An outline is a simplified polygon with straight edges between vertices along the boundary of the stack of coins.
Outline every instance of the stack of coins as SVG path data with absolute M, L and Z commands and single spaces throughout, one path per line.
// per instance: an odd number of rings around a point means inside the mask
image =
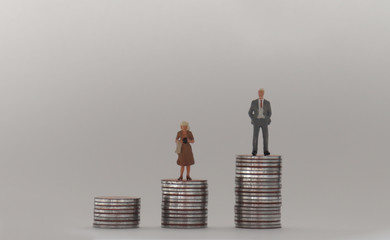
M 140 210 L 140 198 L 130 197 L 112 197 L 108 196 L 106 197 L 95 197 L 94 202 L 94 221 L 93 226 L 97 228 L 110 228 L 114 229 L 125 228 L 137 228 L 139 225 L 140 218 L 139 214 Z
M 208 188 L 207 180 L 200 180 L 182 181 L 166 179 L 167 180 L 162 180 L 162 227 L 167 228 L 207 228 L 207 214 Z
M 235 192 L 236 196 L 235 215 L 235 224 L 237 228 L 249 228 L 262 229 L 281 228 L 281 156 L 272 155 L 267 156 L 236 155 L 236 185 Z

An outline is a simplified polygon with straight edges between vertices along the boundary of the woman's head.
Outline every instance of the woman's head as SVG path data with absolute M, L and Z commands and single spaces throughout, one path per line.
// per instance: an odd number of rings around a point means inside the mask
M 190 129 L 189 124 L 187 121 L 182 121 L 180 126 L 182 130 L 189 130 Z

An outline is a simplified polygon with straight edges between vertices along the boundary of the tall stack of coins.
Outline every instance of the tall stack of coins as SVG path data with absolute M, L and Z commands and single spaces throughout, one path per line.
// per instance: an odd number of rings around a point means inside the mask
M 125 228 L 137 228 L 139 225 L 140 218 L 139 214 L 140 210 L 140 198 L 130 197 L 126 197 L 108 196 L 106 197 L 95 197 L 94 202 L 94 221 L 93 226 L 97 228 L 110 228 L 114 229 Z
M 235 215 L 235 224 L 237 228 L 249 228 L 262 229 L 281 228 L 281 160 L 281 156 L 274 155 L 266 156 L 236 155 L 236 185 L 235 192 L 236 196 Z
M 162 227 L 167 228 L 207 228 L 207 213 L 208 191 L 208 187 L 207 180 L 201 180 L 181 181 L 169 179 L 162 180 Z

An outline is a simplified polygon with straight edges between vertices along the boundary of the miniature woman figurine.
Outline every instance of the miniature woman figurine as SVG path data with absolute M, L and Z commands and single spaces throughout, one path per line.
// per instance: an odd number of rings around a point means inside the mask
M 177 164 L 181 166 L 180 172 L 180 176 L 177 180 L 183 180 L 183 175 L 184 169 L 186 166 L 187 170 L 187 174 L 186 179 L 188 180 L 192 180 L 190 176 L 190 166 L 194 164 L 194 159 L 191 146 L 190 143 L 194 143 L 194 138 L 192 133 L 190 130 L 189 123 L 185 121 L 183 121 L 180 126 L 182 130 L 178 132 L 176 138 L 176 142 L 177 146 L 176 153 L 178 153 L 178 157 Z

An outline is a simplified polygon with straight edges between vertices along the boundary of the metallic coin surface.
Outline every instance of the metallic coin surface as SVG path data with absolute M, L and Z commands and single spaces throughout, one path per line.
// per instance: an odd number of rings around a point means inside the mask
M 111 229 L 123 229 L 138 228 L 139 226 L 139 224 L 135 224 L 121 225 L 111 225 L 94 223 L 93 226 L 94 228 Z
M 162 187 L 162 193 L 161 226 L 165 228 L 202 228 L 207 227 L 207 219 L 208 189 L 207 180 L 178 181 L 173 179 L 161 179 Z
M 277 155 L 264 156 L 262 155 L 253 156 L 249 155 L 237 155 L 236 158 L 235 184 L 236 184 L 235 190 L 236 202 L 234 209 L 235 215 L 235 224 L 237 228 L 269 229 L 274 228 L 280 228 L 282 198 L 281 193 L 281 178 L 282 160 L 281 156 Z
M 176 224 L 166 223 L 162 223 L 162 227 L 164 228 L 168 228 L 185 229 L 194 229 L 203 228 L 207 228 L 207 223 L 201 224 Z
M 115 196 L 106 196 L 102 197 L 94 197 L 94 220 L 93 227 L 98 228 L 108 228 L 112 229 L 127 228 L 136 228 L 139 226 L 140 216 L 139 217 L 140 209 L 140 198 L 133 197 Z

